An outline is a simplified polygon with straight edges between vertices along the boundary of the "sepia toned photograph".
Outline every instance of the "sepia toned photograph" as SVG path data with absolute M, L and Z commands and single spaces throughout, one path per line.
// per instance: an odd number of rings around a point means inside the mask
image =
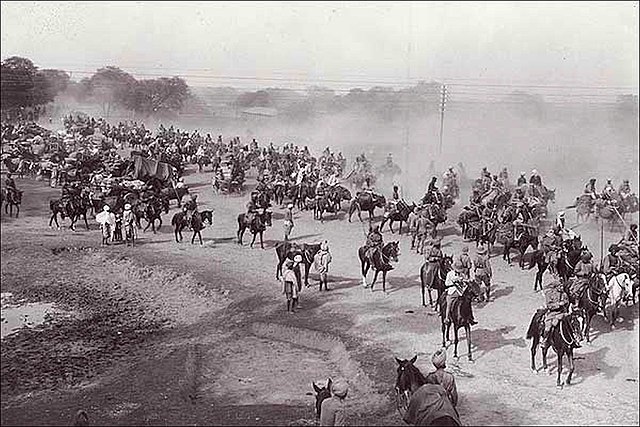
M 638 1 L 353 1 L 4 1 L 0 2 L 1 121 L 0 286 L 1 293 L 0 418 L 1 426 L 187 426 L 414 426 L 639 425 L 639 98 L 639 5 Z

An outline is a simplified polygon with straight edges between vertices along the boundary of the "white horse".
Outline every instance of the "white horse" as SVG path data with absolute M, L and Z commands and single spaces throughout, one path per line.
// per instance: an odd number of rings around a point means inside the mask
M 606 289 L 606 295 L 605 314 L 608 307 L 610 310 L 610 325 L 613 330 L 615 327 L 615 323 L 618 317 L 619 305 L 625 300 L 633 295 L 633 281 L 628 273 L 621 273 L 612 277 L 608 282 Z

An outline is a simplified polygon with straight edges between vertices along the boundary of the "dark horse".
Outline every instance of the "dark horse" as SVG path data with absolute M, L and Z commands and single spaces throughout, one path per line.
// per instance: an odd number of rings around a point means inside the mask
M 515 231 L 512 224 L 505 224 L 498 229 L 498 241 L 503 244 L 503 259 L 511 265 L 511 260 L 510 253 L 512 249 L 517 249 L 520 256 L 519 259 L 519 265 L 522 270 L 524 268 L 525 253 L 529 247 L 536 250 L 538 246 L 538 238 L 528 224 L 523 224 L 526 230 L 521 235 L 517 241 L 514 236 Z
M 161 215 L 164 208 L 165 213 L 168 213 L 168 205 L 163 206 L 162 200 L 158 199 L 153 199 L 148 202 L 140 202 L 139 206 L 137 210 L 138 212 L 142 213 L 142 217 L 147 221 L 147 225 L 144 227 L 143 232 L 144 232 L 151 226 L 153 233 L 155 234 L 157 229 L 158 231 L 162 225 L 162 220 Z M 159 222 L 157 228 L 156 228 L 155 224 L 156 220 Z
M 566 380 L 566 384 L 570 384 L 572 375 L 574 371 L 574 360 L 573 351 L 577 346 L 574 336 L 581 337 L 580 318 L 579 312 L 575 312 L 566 316 L 556 325 L 552 328 L 547 343 L 542 347 L 543 369 L 547 370 L 547 353 L 549 346 L 553 348 L 557 355 L 557 386 L 562 388 L 561 376 L 562 370 L 563 356 L 566 355 L 569 363 L 569 372 Z M 538 309 L 533 316 L 527 332 L 526 339 L 532 339 L 531 354 L 531 369 L 536 372 L 535 359 L 536 352 L 544 329 L 544 320 L 546 309 Z
M 396 408 L 404 419 L 408 411 L 411 418 L 416 417 L 415 425 L 428 426 L 458 426 L 462 425 L 457 411 L 448 397 L 447 393 L 441 385 L 428 383 L 425 377 L 414 364 L 418 355 L 409 360 L 402 360 L 396 358 L 397 366 L 397 377 L 395 386 L 396 398 Z M 425 399 L 421 402 L 417 401 L 413 402 L 411 398 L 421 387 L 428 387 L 420 392 L 428 392 L 429 398 Z M 417 408 L 415 406 L 419 402 L 424 406 Z
M 432 290 L 437 290 L 437 297 L 439 298 L 440 294 L 444 289 L 444 284 L 446 275 L 451 269 L 453 257 L 451 256 L 445 255 L 441 260 L 436 270 L 431 275 L 427 272 L 429 266 L 427 262 L 423 263 L 420 270 L 421 285 L 422 301 L 422 305 L 426 307 L 425 290 L 428 290 L 429 298 L 429 304 L 432 308 L 436 302 L 437 304 L 438 299 L 434 302 L 432 295 Z
M 174 231 L 176 242 L 180 242 L 183 238 L 182 234 L 182 230 L 189 225 L 187 220 L 185 211 L 179 211 L 173 215 L 171 223 L 174 227 Z
M 385 197 L 377 194 L 359 193 L 352 201 L 350 206 L 349 213 L 349 222 L 351 222 L 351 218 L 353 213 L 357 210 L 359 220 L 362 221 L 361 214 L 362 210 L 369 212 L 369 221 L 372 221 L 374 214 L 374 210 L 376 207 L 380 208 L 384 208 L 386 201 Z
M 316 254 L 320 249 L 320 244 L 310 244 L 304 243 L 300 245 L 288 241 L 284 241 L 277 244 L 275 248 L 278 259 L 278 264 L 276 270 L 276 280 L 279 280 L 282 273 L 282 266 L 287 258 L 293 259 L 295 255 L 301 254 L 303 262 L 305 266 L 305 278 L 304 282 L 305 286 L 308 286 L 308 275 Z
M 386 273 L 394 268 L 390 264 L 390 262 L 397 262 L 399 253 L 399 242 L 397 241 L 388 243 L 374 251 L 371 257 L 367 256 L 367 249 L 365 246 L 361 246 L 358 250 L 358 254 L 361 264 L 361 269 L 363 284 L 365 288 L 370 286 L 366 283 L 366 276 L 370 267 L 374 270 L 374 276 L 371 287 L 372 292 L 380 270 L 382 271 L 383 285 L 383 292 L 386 292 Z
M 410 205 L 403 201 L 398 201 L 394 210 L 385 213 L 382 221 L 380 227 L 381 232 L 384 226 L 387 221 L 389 221 L 389 228 L 392 234 L 394 233 L 393 228 L 393 222 L 400 222 L 399 229 L 399 234 L 402 234 L 402 226 L 403 222 L 407 223 L 409 215 L 414 209 L 416 206 L 414 202 Z
M 14 205 L 16 208 L 16 218 L 18 218 L 23 191 L 19 190 L 7 192 L 4 188 L 2 191 L 2 199 L 5 204 L 5 214 L 9 214 L 10 218 L 12 215 Z
M 326 386 L 322 387 L 318 387 L 314 382 L 312 382 L 313 388 L 316 393 L 315 397 L 316 401 L 315 408 L 316 406 L 316 418 L 320 419 L 321 413 L 321 408 L 322 402 L 326 399 L 331 397 L 331 393 L 330 391 L 332 383 L 331 377 L 329 378 Z
M 268 227 L 272 225 L 272 212 L 266 210 L 261 213 L 256 213 L 252 221 L 248 221 L 246 212 L 239 214 L 237 218 L 239 228 L 237 232 L 238 244 L 242 245 L 243 234 L 248 227 L 254 236 L 250 245 L 252 248 L 257 235 L 259 234 L 261 248 L 264 249 L 263 242 L 263 233 L 266 229 Z
M 59 199 L 50 200 L 50 207 L 51 215 L 49 223 L 50 228 L 52 224 L 55 221 L 57 229 L 61 229 L 57 218 L 59 213 L 63 220 L 67 215 L 70 219 L 71 223 L 70 228 L 75 231 L 75 223 L 81 216 L 84 220 L 86 229 L 89 230 L 89 227 L 86 215 L 88 210 L 90 207 L 90 203 L 81 198 L 72 198 L 64 201 Z
M 572 302 L 577 303 L 578 310 L 582 310 L 584 322 L 583 335 L 586 339 L 587 342 L 590 342 L 590 326 L 592 319 L 600 310 L 604 308 L 607 293 L 605 289 L 606 285 L 606 277 L 601 273 L 597 273 L 592 276 L 585 287 L 581 291 L 579 295 L 571 295 L 568 291 L 567 293 L 573 301 Z M 569 281 L 565 283 L 568 285 Z
M 472 310 L 472 301 L 481 294 L 480 286 L 476 280 L 472 280 L 467 282 L 467 284 L 461 296 L 454 301 L 451 310 L 451 321 L 445 323 L 446 315 L 446 294 L 442 291 L 439 296 L 439 303 L 442 333 L 442 346 L 446 347 L 446 341 L 450 341 L 449 336 L 450 328 L 453 324 L 454 334 L 454 357 L 458 358 L 457 348 L 459 340 L 458 335 L 458 329 L 464 326 L 468 349 L 468 360 L 472 361 L 471 340 L 471 321 L 473 317 Z

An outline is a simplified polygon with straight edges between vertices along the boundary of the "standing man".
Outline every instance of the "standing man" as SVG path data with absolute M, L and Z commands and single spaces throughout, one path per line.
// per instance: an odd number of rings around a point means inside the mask
M 409 213 L 407 221 L 410 233 L 412 238 L 411 243 L 411 250 L 413 250 L 415 246 L 417 234 L 417 224 L 419 208 L 417 206 Z
M 290 203 L 290 204 L 287 205 L 287 211 L 285 212 L 284 227 L 284 241 L 288 241 L 290 233 L 292 230 L 294 226 L 292 208 L 293 210 L 294 205 Z
M 319 284 L 319 290 L 322 291 L 323 285 L 324 282 L 324 287 L 328 292 L 328 277 L 329 265 L 332 260 L 331 255 L 329 251 L 328 243 L 326 240 L 321 243 L 320 249 L 314 257 L 314 263 L 315 267 L 319 274 L 320 283 Z
M 285 269 L 282 276 L 283 288 L 283 294 L 285 294 L 287 301 L 287 312 L 291 314 L 295 313 L 295 309 L 297 304 L 298 298 L 298 288 L 296 284 L 297 278 L 294 271 L 295 265 L 294 260 L 288 259 L 285 262 Z

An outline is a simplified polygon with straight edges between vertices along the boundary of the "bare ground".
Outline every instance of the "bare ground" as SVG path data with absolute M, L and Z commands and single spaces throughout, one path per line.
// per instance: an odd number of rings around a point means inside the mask
M 26 191 L 20 219 L 2 217 L 2 290 L 31 301 L 56 302 L 75 314 L 7 337 L 2 342 L 2 425 L 69 424 L 78 409 L 85 409 L 94 425 L 222 424 L 227 425 L 308 425 L 315 416 L 311 382 L 344 375 L 349 381 L 350 418 L 353 425 L 403 425 L 393 403 L 396 356 L 404 359 L 418 354 L 418 365 L 425 373 L 430 370 L 430 356 L 440 345 L 440 322 L 434 311 L 420 306 L 419 269 L 422 259 L 410 251 L 407 236 L 400 237 L 402 254 L 398 266 L 389 274 L 386 295 L 378 284 L 373 292 L 362 287 L 356 251 L 365 237 L 365 226 L 330 217 L 323 223 L 313 220 L 310 212 L 297 213 L 293 238 L 302 243 L 328 238 L 333 256 L 329 292 L 318 292 L 316 285 L 302 290 L 300 311 L 287 316 L 281 285 L 275 281 L 275 244 L 283 235 L 281 209 L 275 209 L 274 226 L 265 233 L 265 249 L 235 244 L 236 216 L 242 209 L 246 198 L 211 194 L 209 173 L 187 175 L 186 179 L 204 207 L 216 209 L 213 227 L 203 230 L 205 245 L 190 245 L 188 232 L 183 243 L 176 244 L 169 225 L 174 205 L 159 234 L 142 233 L 135 249 L 119 246 L 100 248 L 96 222 L 90 231 L 51 230 L 47 226 L 48 199 L 57 197 L 60 191 L 28 179 L 17 182 Z M 622 309 L 623 322 L 612 332 L 600 317 L 593 321 L 593 342 L 578 349 L 573 385 L 555 388 L 555 355 L 550 351 L 551 375 L 529 369 L 529 344 L 524 335 L 534 310 L 545 303 L 541 294 L 533 292 L 534 270 L 524 271 L 493 258 L 495 301 L 475 307 L 478 324 L 472 330 L 473 363 L 468 361 L 464 332 L 459 346 L 460 360 L 455 362 L 450 346 L 448 369 L 455 373 L 460 395 L 459 412 L 465 424 L 638 424 L 638 306 Z M 453 208 L 442 249 L 450 254 L 463 245 L 453 226 L 456 213 Z M 592 250 L 599 250 L 598 228 L 587 224 L 578 229 Z M 606 243 L 617 239 L 619 234 L 606 233 Z M 385 240 L 398 238 L 385 232 Z

